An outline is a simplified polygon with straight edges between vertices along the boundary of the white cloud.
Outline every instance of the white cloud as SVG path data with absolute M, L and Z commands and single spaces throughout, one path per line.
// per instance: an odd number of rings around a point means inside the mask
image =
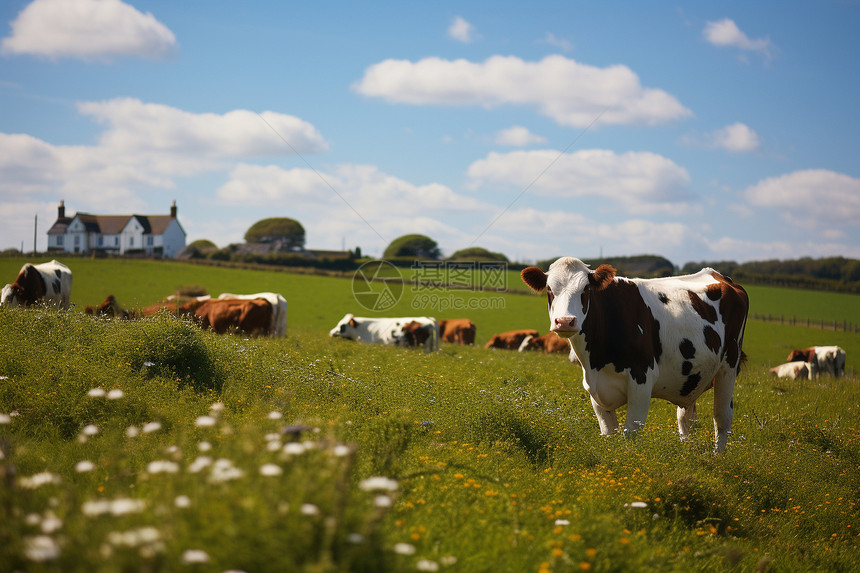
M 471 43 L 475 38 L 475 29 L 473 25 L 460 16 L 457 16 L 449 27 L 448 32 L 449 37 L 463 43 Z
M 860 179 L 828 170 L 819 169 L 798 171 L 777 177 L 768 178 L 745 190 L 744 194 L 751 205 L 773 209 L 785 219 L 796 225 L 809 229 L 819 227 L 823 230 L 832 231 L 833 226 L 855 226 L 860 217 Z
M 759 137 L 756 132 L 743 123 L 738 122 L 715 131 L 709 138 L 710 144 L 715 147 L 725 149 L 731 152 L 739 153 L 742 152 L 751 152 L 760 148 L 761 143 Z
M 105 147 L 139 152 L 152 151 L 214 157 L 243 157 L 256 156 L 318 153 L 328 151 L 328 145 L 313 125 L 293 116 L 267 111 L 260 114 L 246 110 L 233 110 L 224 114 L 194 113 L 159 104 L 145 103 L 133 98 L 119 98 L 107 101 L 78 103 L 79 112 L 109 126 L 100 141 Z
M 608 150 L 583 150 L 568 154 L 552 150 L 536 150 L 505 153 L 491 153 L 485 158 L 471 163 L 467 173 L 476 186 L 505 184 L 517 186 L 539 195 L 566 198 L 593 196 L 609 200 L 629 210 L 674 211 L 687 209 L 685 202 L 691 198 L 689 172 L 668 159 L 650 152 L 628 152 L 620 155 Z
M 35 0 L 22 10 L 11 24 L 12 34 L 2 40 L 2 53 L 6 55 L 33 55 L 54 59 L 68 57 L 86 60 L 107 60 L 117 56 L 131 56 L 154 60 L 166 58 L 177 49 L 177 43 L 173 33 L 150 13 L 143 14 L 133 7 L 118 0 Z
M 535 144 L 544 143 L 548 142 L 546 138 L 532 133 L 526 128 L 521 126 L 515 126 L 497 132 L 495 139 L 495 143 L 499 145 L 512 146 L 525 146 Z
M 733 20 L 726 18 L 715 22 L 708 22 L 703 30 L 703 34 L 706 40 L 713 45 L 719 47 L 733 47 L 747 51 L 759 52 L 769 59 L 771 55 L 772 45 L 769 38 L 751 39 L 743 32 L 741 31 Z
M 553 33 L 547 32 L 544 38 L 543 37 L 543 42 L 560 49 L 564 52 L 571 52 L 574 48 L 573 44 L 569 41 L 565 39 L 556 37 Z
M 623 124 L 656 125 L 693 115 L 676 98 L 662 90 L 643 87 L 635 73 L 625 66 L 619 65 L 602 68 L 585 65 L 559 55 L 550 55 L 537 62 L 528 62 L 513 56 L 494 56 L 479 64 L 462 59 L 452 61 L 433 57 L 414 62 L 403 60 L 386 60 L 368 67 L 362 79 L 353 85 L 353 89 L 366 96 L 381 98 L 389 102 L 416 105 L 479 106 L 487 108 L 504 105 L 530 106 L 562 125 L 582 128 L 590 125 L 598 119 L 600 124 Z

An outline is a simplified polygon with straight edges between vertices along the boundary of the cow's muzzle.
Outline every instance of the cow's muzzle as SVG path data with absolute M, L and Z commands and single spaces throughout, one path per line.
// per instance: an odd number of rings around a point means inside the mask
M 574 334 L 576 334 L 579 330 L 577 323 L 577 318 L 573 316 L 564 316 L 554 318 L 551 330 L 562 337 L 569 337 Z

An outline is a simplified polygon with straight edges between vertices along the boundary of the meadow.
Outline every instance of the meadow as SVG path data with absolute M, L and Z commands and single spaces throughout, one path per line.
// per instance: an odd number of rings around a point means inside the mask
M 847 350 L 849 373 L 860 350 L 858 335 L 751 321 L 744 345 L 750 359 L 735 388 L 735 421 L 726 454 L 713 455 L 712 393 L 699 400 L 700 423 L 690 441 L 678 441 L 674 407 L 654 400 L 646 427 L 632 439 L 600 436 L 577 369 L 566 358 L 447 345 L 433 355 L 410 349 L 370 346 L 329 338 L 326 332 L 347 312 L 360 313 L 348 278 L 138 261 L 67 260 L 75 275 L 71 311 L 0 309 L 0 571 L 624 571 L 648 569 L 663 571 L 856 571 L 860 566 L 860 425 L 860 389 L 856 378 L 793 381 L 772 379 L 765 369 L 782 361 L 792 347 L 836 343 Z M 280 339 L 215 336 L 168 314 L 133 323 L 86 317 L 80 309 L 113 293 L 124 306 L 144 306 L 186 285 L 204 285 L 211 293 L 277 290 L 289 300 L 288 336 Z M 546 331 L 545 298 L 494 291 L 412 290 L 408 285 L 390 315 L 470 316 L 478 325 L 478 343 L 497 331 L 530 327 Z M 860 314 L 857 296 L 832 301 L 829 294 L 788 291 L 768 294 L 811 311 L 840 306 L 847 317 Z M 23 261 L 0 259 L 0 276 L 13 277 Z M 757 289 L 748 288 L 754 310 L 756 303 Z

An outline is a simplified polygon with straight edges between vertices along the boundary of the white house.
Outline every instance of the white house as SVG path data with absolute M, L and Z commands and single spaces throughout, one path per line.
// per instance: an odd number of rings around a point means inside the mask
M 66 217 L 64 201 L 60 201 L 57 220 L 48 231 L 48 252 L 84 253 L 101 252 L 112 254 L 142 254 L 172 258 L 186 245 L 186 234 L 177 218 L 177 208 L 174 200 L 169 215 L 96 215 L 78 212 L 74 217 Z

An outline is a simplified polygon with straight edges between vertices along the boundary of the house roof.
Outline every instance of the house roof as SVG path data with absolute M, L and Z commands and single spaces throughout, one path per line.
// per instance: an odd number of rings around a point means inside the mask
M 114 234 L 120 234 L 132 219 L 136 219 L 142 227 L 144 234 L 163 235 L 172 222 L 177 220 L 169 215 L 98 215 L 86 213 L 77 213 L 75 217 L 79 219 L 88 233 L 99 233 L 107 235 Z M 55 234 L 65 233 L 66 229 L 73 219 L 64 217 L 57 220 L 48 233 Z

